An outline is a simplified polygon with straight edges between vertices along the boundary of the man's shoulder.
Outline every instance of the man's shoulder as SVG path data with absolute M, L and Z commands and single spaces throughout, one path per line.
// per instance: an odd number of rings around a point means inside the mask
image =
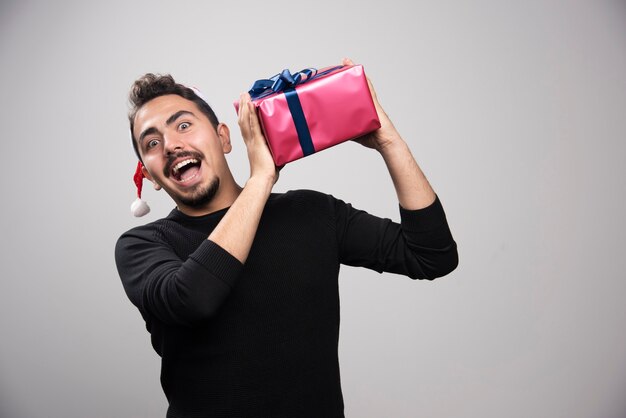
M 121 234 L 118 240 L 122 240 L 129 237 L 140 238 L 152 239 L 156 235 L 157 235 L 166 228 L 171 228 L 176 222 L 171 213 L 167 216 L 159 219 L 140 225 L 133 227 Z
M 279 205 L 283 204 L 291 206 L 295 205 L 308 207 L 312 209 L 318 208 L 329 208 L 336 199 L 330 195 L 319 191 L 308 189 L 295 189 L 297 190 L 292 190 L 282 193 L 273 193 L 270 202 L 275 205 Z
M 323 192 L 310 189 L 296 189 L 295 190 L 291 190 L 281 193 L 273 194 L 279 199 L 302 201 L 326 201 L 333 198 L 332 196 Z

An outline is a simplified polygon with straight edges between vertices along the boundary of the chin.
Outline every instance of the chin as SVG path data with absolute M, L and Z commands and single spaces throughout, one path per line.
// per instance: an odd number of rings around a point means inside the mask
M 182 205 L 193 208 L 197 208 L 205 206 L 213 200 L 219 188 L 219 178 L 215 178 L 207 185 L 197 185 L 194 189 L 183 195 L 179 194 L 176 199 Z

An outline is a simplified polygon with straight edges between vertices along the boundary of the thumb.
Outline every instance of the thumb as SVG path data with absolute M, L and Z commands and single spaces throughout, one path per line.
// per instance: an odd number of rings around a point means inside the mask
M 354 63 L 350 58 L 344 57 L 342 61 L 342 65 L 354 65 Z

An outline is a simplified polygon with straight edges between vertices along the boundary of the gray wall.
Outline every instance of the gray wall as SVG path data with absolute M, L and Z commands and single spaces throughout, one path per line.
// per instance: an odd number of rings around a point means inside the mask
M 113 244 L 121 232 L 144 221 L 131 218 L 128 208 L 135 195 L 131 178 L 135 162 L 128 137 L 126 94 L 132 81 L 145 72 L 171 72 L 178 80 L 199 87 L 234 133 L 234 150 L 228 160 L 241 183 L 248 173 L 244 146 L 239 136 L 232 101 L 254 81 L 282 70 L 331 65 L 346 55 L 365 65 L 383 103 L 442 199 L 460 251 L 461 266 L 449 276 L 433 282 L 416 282 L 400 277 L 344 267 L 340 283 L 342 311 L 340 355 L 347 416 L 352 417 L 626 417 L 625 235 L 626 77 L 626 5 L 621 1 L 402 1 L 239 2 L 177 1 L 109 2 L 3 1 L 0 5 L 0 126 L 2 150 L 0 245 L 0 417 L 164 417 L 166 403 L 159 384 L 159 359 L 151 348 L 141 317 L 125 296 L 114 265 Z M 381 160 L 375 153 L 350 142 L 285 167 L 275 190 L 310 188 L 329 192 L 373 213 L 398 219 L 395 196 Z M 149 188 L 144 192 L 153 209 L 147 221 L 165 215 L 173 206 L 168 197 Z

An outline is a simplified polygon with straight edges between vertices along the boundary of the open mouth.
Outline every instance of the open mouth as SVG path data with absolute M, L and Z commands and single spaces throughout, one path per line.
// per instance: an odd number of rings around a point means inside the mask
M 199 174 L 201 162 L 195 158 L 189 158 L 179 162 L 171 168 L 171 176 L 177 181 L 181 183 L 186 183 L 192 180 Z

